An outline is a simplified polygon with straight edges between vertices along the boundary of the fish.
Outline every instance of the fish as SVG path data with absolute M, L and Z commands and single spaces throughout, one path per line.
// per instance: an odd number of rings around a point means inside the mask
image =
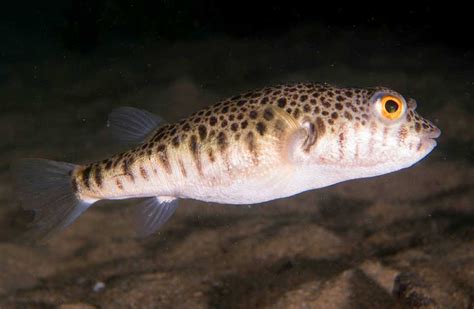
M 130 149 L 100 161 L 79 165 L 42 159 L 22 159 L 12 164 L 13 182 L 17 198 L 23 209 L 34 212 L 31 228 L 39 238 L 46 239 L 70 225 L 96 201 L 137 198 L 135 215 L 138 236 L 144 237 L 154 234 L 175 213 L 180 199 L 190 199 L 223 204 L 250 205 L 287 197 L 306 191 L 321 188 L 352 179 L 372 177 L 408 168 L 422 159 L 436 147 L 441 131 L 431 122 L 416 113 L 416 101 L 386 87 L 357 88 L 336 86 L 324 83 L 301 82 L 267 87 L 239 94 L 202 109 L 175 123 L 167 123 L 157 115 L 132 107 L 120 107 L 110 113 L 108 125 L 116 137 L 131 145 Z

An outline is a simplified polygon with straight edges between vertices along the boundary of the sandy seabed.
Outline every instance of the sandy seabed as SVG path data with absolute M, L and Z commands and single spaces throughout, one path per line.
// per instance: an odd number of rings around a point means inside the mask
M 348 33 L 338 33 L 326 38 L 308 28 L 294 30 L 269 40 L 246 40 L 221 37 L 192 41 L 133 44 L 112 44 L 89 55 L 75 55 L 52 47 L 41 59 L 13 61 L 6 66 L 7 74 L 0 81 L 0 129 L 3 135 L 0 144 L 0 308 L 55 307 L 76 308 L 365 308 L 474 308 L 474 143 L 472 92 L 474 67 L 471 56 L 436 46 L 419 47 L 401 46 L 393 39 L 376 48 L 377 42 L 367 42 Z M 130 105 L 149 110 L 173 121 L 218 100 L 248 89 L 290 81 L 319 81 L 351 86 L 385 85 L 417 99 L 419 112 L 440 127 L 443 133 L 433 153 L 410 169 L 379 177 L 354 181 L 251 207 L 236 207 L 183 200 L 177 212 L 158 234 L 147 239 L 136 239 L 133 228 L 133 202 L 101 202 L 88 211 L 72 226 L 43 246 L 33 246 L 14 241 L 24 223 L 13 201 L 8 170 L 9 162 L 20 157 L 39 157 L 72 162 L 84 162 L 105 157 L 121 149 L 110 141 L 105 124 L 108 112 L 117 106 Z

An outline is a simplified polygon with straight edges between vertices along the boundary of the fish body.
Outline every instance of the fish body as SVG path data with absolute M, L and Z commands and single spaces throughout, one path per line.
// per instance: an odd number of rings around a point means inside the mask
M 176 199 L 185 198 L 228 204 L 254 204 L 285 197 L 352 179 L 376 176 L 409 167 L 423 158 L 436 146 L 435 140 L 440 134 L 440 130 L 415 112 L 416 102 L 390 89 L 382 87 L 366 88 L 342 88 L 325 84 L 300 83 L 264 88 L 235 96 L 203 109 L 176 123 L 163 124 L 148 113 L 129 108 L 118 110 L 111 118 L 125 133 L 128 127 L 142 133 L 143 139 L 132 149 L 101 161 L 68 169 L 68 182 L 73 196 L 86 206 L 103 199 L 121 199 L 141 197 L 157 197 L 145 207 L 145 220 L 158 220 L 146 228 L 145 235 L 154 232 L 164 218 L 174 211 Z M 55 226 L 47 226 L 49 232 L 65 225 Z

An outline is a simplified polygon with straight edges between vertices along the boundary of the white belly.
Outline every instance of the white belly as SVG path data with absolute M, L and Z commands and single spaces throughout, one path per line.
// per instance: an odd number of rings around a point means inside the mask
M 307 168 L 290 166 L 254 171 L 252 174 L 246 175 L 235 176 L 228 181 L 209 181 L 198 183 L 190 183 L 181 187 L 179 197 L 226 204 L 254 204 L 294 195 L 309 190 L 319 188 L 333 184 L 335 182 L 334 177 L 324 177 L 323 175 L 327 173 L 321 169 Z

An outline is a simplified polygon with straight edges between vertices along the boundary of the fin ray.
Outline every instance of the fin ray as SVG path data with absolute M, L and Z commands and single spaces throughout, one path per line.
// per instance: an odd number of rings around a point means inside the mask
M 132 107 L 124 106 L 113 110 L 109 115 L 108 120 L 108 126 L 111 130 L 112 134 L 116 140 L 126 144 L 137 144 L 144 141 L 156 128 L 164 124 L 166 122 L 160 117 L 147 111 Z
M 156 197 L 150 197 L 142 200 L 136 207 L 136 221 L 137 235 L 140 237 L 146 237 L 156 232 L 174 213 L 178 205 L 177 199 L 172 198 Z
M 29 238 L 36 240 L 44 240 L 50 238 L 54 233 L 64 229 L 78 218 L 91 204 L 79 199 L 74 191 L 71 180 L 71 173 L 77 166 L 73 164 L 41 159 L 23 159 L 12 164 L 11 169 L 15 194 L 23 209 L 34 211 L 34 220 L 30 224 L 31 230 L 27 231 Z

